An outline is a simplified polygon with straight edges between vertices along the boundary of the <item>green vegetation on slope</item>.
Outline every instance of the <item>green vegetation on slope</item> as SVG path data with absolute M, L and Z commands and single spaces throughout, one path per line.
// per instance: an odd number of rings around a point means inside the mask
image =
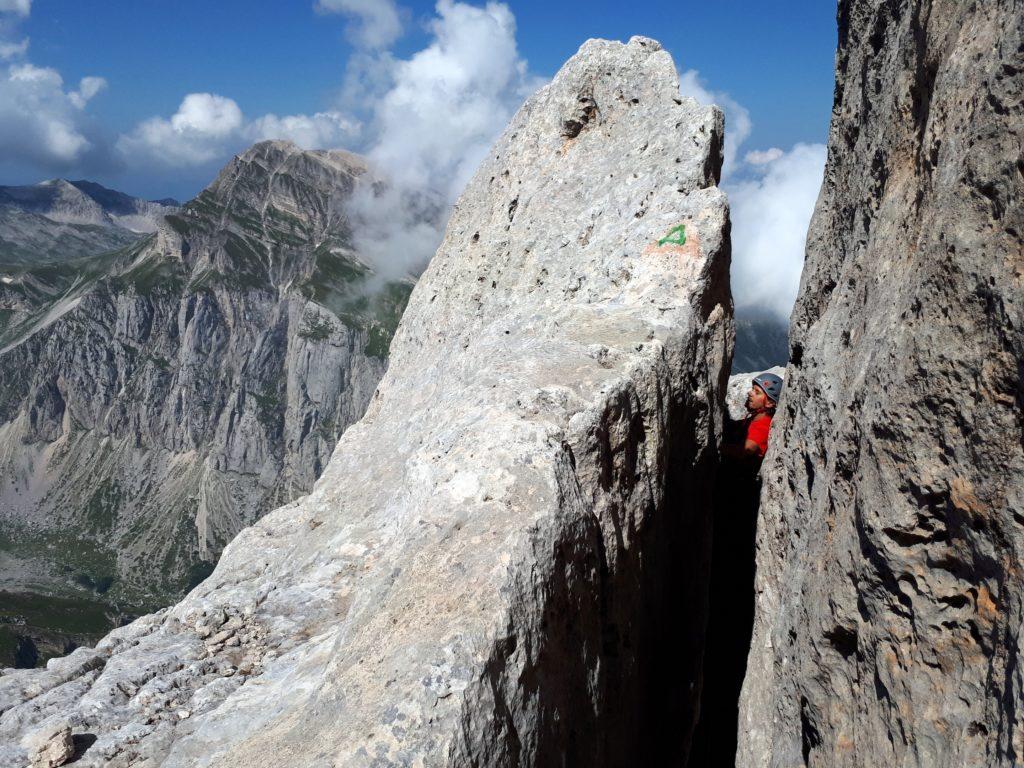
M 309 278 L 297 287 L 306 298 L 319 304 L 329 310 L 350 327 L 367 332 L 366 354 L 382 359 L 386 358 L 391 340 L 403 313 L 412 289 L 411 283 L 400 281 L 380 282 L 367 267 L 344 253 L 321 244 L 314 253 L 314 267 Z
M 132 263 L 154 240 L 154 234 L 122 249 L 69 260 L 31 265 L 0 264 L 0 273 L 7 278 L 0 286 L 0 305 L 7 314 L 0 323 L 0 348 L 19 342 L 30 334 L 44 321 L 85 294 L 100 281 L 114 273 L 120 265 Z
M 103 601 L 86 596 L 63 597 L 33 592 L 18 592 L 0 591 L 0 666 L 43 666 L 49 658 L 65 654 L 77 646 L 94 643 L 122 621 L 122 617 Z

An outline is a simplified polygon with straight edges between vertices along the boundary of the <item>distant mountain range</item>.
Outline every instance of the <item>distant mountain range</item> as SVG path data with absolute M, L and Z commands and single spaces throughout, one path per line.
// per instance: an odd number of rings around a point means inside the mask
M 0 263 L 17 264 L 64 261 L 123 247 L 156 230 L 165 215 L 177 211 L 180 205 L 172 199 L 153 201 L 142 200 L 88 181 L 70 181 L 54 179 L 29 186 L 0 186 Z
M 8 630 L 0 607 L 0 665 L 43 659 L 106 630 L 122 614 L 158 607 L 174 599 L 208 573 L 224 545 L 242 528 L 275 507 L 309 491 L 343 431 L 361 417 L 385 369 L 388 347 L 415 279 L 381 279 L 355 249 L 347 204 L 359 184 L 374 184 L 362 159 L 346 152 L 304 151 L 287 142 L 261 142 L 230 162 L 210 186 L 179 210 L 162 202 L 140 201 L 88 182 L 52 182 L 0 191 L 0 448 L 0 604 L 21 605 L 19 630 Z M 152 222 L 150 235 L 131 230 Z
M 736 342 L 732 370 L 733 374 L 740 373 L 764 371 L 776 366 L 786 366 L 789 358 L 788 322 L 772 311 L 765 308 L 751 307 L 736 307 L 735 314 Z
M 0 205 L 44 216 L 56 222 L 105 226 L 115 226 L 139 232 L 153 232 L 164 215 L 180 207 L 180 203 L 170 198 L 153 201 L 143 200 L 86 180 L 70 181 L 62 179 L 54 179 L 28 186 L 0 186 Z

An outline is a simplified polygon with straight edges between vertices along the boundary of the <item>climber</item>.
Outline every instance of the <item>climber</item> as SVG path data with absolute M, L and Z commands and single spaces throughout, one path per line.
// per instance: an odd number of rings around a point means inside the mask
M 782 377 L 766 372 L 754 377 L 745 404 L 749 415 L 745 422 L 745 438 L 743 443 L 727 444 L 722 446 L 722 454 L 732 458 L 763 458 L 766 453 L 771 422 L 781 393 L 783 382 Z

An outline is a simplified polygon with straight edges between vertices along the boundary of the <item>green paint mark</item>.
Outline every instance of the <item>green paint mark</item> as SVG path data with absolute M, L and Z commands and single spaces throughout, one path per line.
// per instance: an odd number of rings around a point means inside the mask
M 686 240 L 685 225 L 678 225 L 670 230 L 668 234 L 657 242 L 658 247 L 668 244 L 678 245 L 681 246 L 685 244 Z

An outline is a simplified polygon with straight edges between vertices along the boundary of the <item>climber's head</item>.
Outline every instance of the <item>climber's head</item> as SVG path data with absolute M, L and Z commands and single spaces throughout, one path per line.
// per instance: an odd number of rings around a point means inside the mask
M 753 413 L 764 411 L 774 411 L 781 393 L 783 381 L 779 376 L 767 372 L 754 377 L 751 388 L 747 395 L 746 408 Z

